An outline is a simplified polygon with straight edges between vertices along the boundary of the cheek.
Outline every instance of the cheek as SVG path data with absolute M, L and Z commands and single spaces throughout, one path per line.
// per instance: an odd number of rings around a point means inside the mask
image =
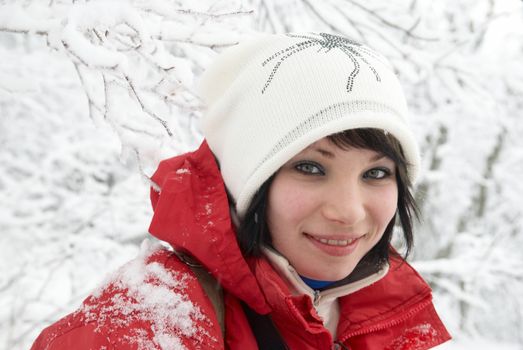
M 267 219 L 271 235 L 277 235 L 281 232 L 291 230 L 300 224 L 307 216 L 311 212 L 311 208 L 314 204 L 314 193 L 307 191 L 295 181 L 284 176 L 277 176 L 274 180 L 269 190 L 268 198 Z
M 383 231 L 392 219 L 397 210 L 398 194 L 396 185 L 385 187 L 375 194 L 371 208 L 372 215 L 377 224 L 380 226 Z
M 267 218 L 271 232 L 272 229 L 282 225 L 286 221 L 291 221 L 297 210 L 301 201 L 299 191 L 296 191 L 283 179 L 276 177 L 273 182 L 269 192 L 267 214 Z

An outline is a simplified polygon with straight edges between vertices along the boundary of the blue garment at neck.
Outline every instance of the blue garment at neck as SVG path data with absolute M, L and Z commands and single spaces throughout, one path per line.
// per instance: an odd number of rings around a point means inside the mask
M 311 279 L 300 275 L 300 277 L 310 288 L 314 290 L 318 290 L 323 289 L 335 283 L 337 281 L 326 281 Z

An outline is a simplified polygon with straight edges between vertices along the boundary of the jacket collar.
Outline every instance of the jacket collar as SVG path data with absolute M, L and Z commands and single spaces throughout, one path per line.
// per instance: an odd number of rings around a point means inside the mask
M 316 291 L 305 284 L 297 272 L 287 259 L 272 248 L 264 248 L 263 252 L 275 270 L 277 270 L 285 279 L 291 287 L 293 294 L 305 294 L 310 296 L 314 300 L 318 301 L 328 299 L 336 299 L 342 296 L 348 295 L 372 284 L 376 282 L 385 276 L 389 269 L 389 264 L 386 265 L 376 273 L 357 281 L 322 291 Z
M 253 309 L 262 315 L 269 311 L 257 282 L 242 254 L 237 243 L 235 232 L 230 218 L 229 205 L 223 181 L 214 157 L 205 140 L 198 150 L 162 161 L 152 178 L 151 198 L 154 214 L 149 229 L 151 234 L 161 240 L 168 242 L 174 249 L 188 253 L 207 268 L 226 290 L 247 303 Z

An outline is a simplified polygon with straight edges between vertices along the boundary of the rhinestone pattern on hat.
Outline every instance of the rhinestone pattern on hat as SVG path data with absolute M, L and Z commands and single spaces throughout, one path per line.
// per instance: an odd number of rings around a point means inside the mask
M 263 95 L 270 85 L 279 69 L 286 60 L 292 56 L 304 50 L 315 47 L 320 47 L 317 51 L 319 53 L 323 52 L 325 54 L 334 49 L 338 49 L 345 53 L 355 66 L 347 78 L 346 91 L 351 92 L 354 85 L 354 80 L 360 71 L 361 66 L 360 61 L 364 63 L 373 73 L 379 83 L 381 79 L 377 71 L 368 61 L 364 56 L 365 55 L 375 58 L 381 61 L 378 54 L 374 52 L 369 48 L 357 42 L 347 38 L 335 35 L 324 33 L 312 33 L 309 35 L 303 35 L 287 34 L 287 36 L 304 40 L 280 50 L 274 53 L 262 62 L 262 67 L 264 67 L 274 60 L 278 59 L 271 71 L 268 78 L 263 87 L 261 92 Z

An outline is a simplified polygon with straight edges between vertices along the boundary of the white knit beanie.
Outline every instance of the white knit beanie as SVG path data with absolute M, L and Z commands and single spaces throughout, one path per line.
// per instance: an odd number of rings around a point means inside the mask
M 378 128 L 390 133 L 400 141 L 409 165 L 408 174 L 414 182 L 417 175 L 419 164 L 419 154 L 415 139 L 407 124 L 407 106 L 400 84 L 386 59 L 369 48 L 347 38 L 323 33 L 294 33 L 275 35 L 263 35 L 241 43 L 223 52 L 203 75 L 200 85 L 200 94 L 207 107 L 203 117 L 203 131 L 210 148 L 217 158 L 225 184 L 236 202 L 236 212 L 242 218 L 253 196 L 262 184 L 286 162 L 309 145 L 323 137 L 349 129 L 362 128 Z

